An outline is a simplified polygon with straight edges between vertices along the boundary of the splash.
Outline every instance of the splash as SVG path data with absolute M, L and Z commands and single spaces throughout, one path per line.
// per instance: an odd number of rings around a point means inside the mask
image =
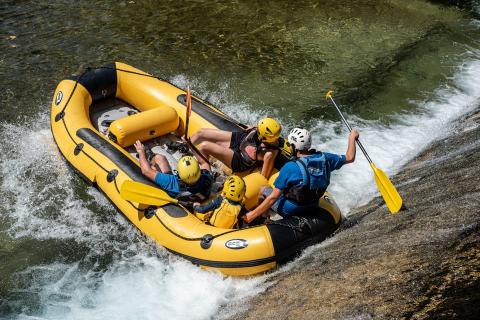
M 9 308 L 16 313 L 15 319 L 103 319 L 107 318 L 124 319 L 209 319 L 230 300 L 253 295 L 261 290 L 262 277 L 247 279 L 238 279 L 224 276 L 217 272 L 203 270 L 182 259 L 172 255 L 145 237 L 113 208 L 101 193 L 91 187 L 87 187 L 69 168 L 59 154 L 48 127 L 48 117 L 40 116 L 35 125 L 29 124 L 16 125 L 4 123 L 0 124 L 1 182 L 1 192 L 5 195 L 0 201 L 2 226 L 9 237 L 18 241 L 25 239 L 41 242 L 47 247 L 52 240 L 54 246 L 69 247 L 64 251 L 59 251 L 53 262 L 31 266 L 13 276 L 15 285 L 10 291 L 12 297 L 8 303 Z
M 79 263 L 69 265 L 61 264 L 54 264 L 47 266 L 33 267 L 17 276 L 22 277 L 34 277 L 34 281 L 29 290 L 37 293 L 43 307 L 39 319 L 146 319 L 209 319 L 224 305 L 232 299 L 239 299 L 259 292 L 261 278 L 250 280 L 241 280 L 223 276 L 218 273 L 204 271 L 182 260 L 170 256 L 163 259 L 138 254 L 132 257 L 120 260 L 110 266 L 106 271 L 96 272 L 91 270 L 83 270 Z M 25 313 L 18 318 L 29 318 Z
M 448 135 L 453 121 L 477 107 L 480 99 L 480 85 L 479 81 L 480 69 L 480 61 L 476 60 L 462 64 L 453 78 L 452 83 L 436 90 L 431 100 L 414 102 L 417 106 L 417 112 L 413 114 L 396 116 L 395 124 L 387 127 L 374 122 L 368 122 L 352 117 L 352 125 L 361 131 L 361 140 L 375 164 L 390 176 L 394 175 L 407 163 L 434 141 Z M 369 201 L 374 197 L 379 195 L 373 179 L 373 174 L 366 159 L 357 148 L 357 159 L 354 165 L 349 165 L 334 173 L 332 177 L 332 183 L 328 191 L 332 192 L 344 213 Z M 336 125 L 332 123 L 321 123 L 315 129 L 317 146 L 321 149 L 340 153 L 345 152 L 347 145 L 347 132 L 345 128 L 340 135 L 334 133 Z M 317 142 L 326 134 L 335 137 L 325 142 Z

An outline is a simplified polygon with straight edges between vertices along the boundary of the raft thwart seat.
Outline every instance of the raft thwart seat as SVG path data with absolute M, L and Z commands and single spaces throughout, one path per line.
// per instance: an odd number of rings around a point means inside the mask
M 175 109 L 167 106 L 162 106 L 162 107 L 140 112 L 136 114 L 113 121 L 110 125 L 109 130 L 109 138 L 123 148 L 133 145 L 138 140 L 142 141 L 142 142 L 165 135 L 176 130 L 179 125 L 179 117 Z

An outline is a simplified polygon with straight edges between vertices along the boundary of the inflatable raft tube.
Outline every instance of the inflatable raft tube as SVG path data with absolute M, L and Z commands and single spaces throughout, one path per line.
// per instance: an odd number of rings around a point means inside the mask
M 119 196 L 123 181 L 131 180 L 156 186 L 143 176 L 140 169 L 137 155 L 132 145 L 136 139 L 140 139 L 156 153 L 165 154 L 173 167 L 181 155 L 179 151 L 171 150 L 170 146 L 184 133 L 186 92 L 164 80 L 155 77 L 125 64 L 119 62 L 99 68 L 87 69 L 80 77 L 62 80 L 58 85 L 53 96 L 51 115 L 51 129 L 58 148 L 68 163 L 89 183 L 98 188 L 125 217 L 146 235 L 168 250 L 202 267 L 216 269 L 227 275 L 250 275 L 267 271 L 293 258 L 305 247 L 323 240 L 334 232 L 340 224 L 341 214 L 332 197 L 326 193 L 319 202 L 318 209 L 305 218 L 280 219 L 264 225 L 228 230 L 208 225 L 182 207 L 171 204 L 155 207 L 128 201 Z M 232 131 L 243 131 L 246 126 L 232 119 L 199 98 L 193 97 L 189 134 L 193 134 L 201 128 L 215 128 Z M 275 165 L 277 173 L 268 181 L 256 171 L 243 174 L 247 184 L 247 196 L 246 207 L 251 208 L 257 200 L 256 196 L 261 186 L 273 183 L 280 167 L 288 160 L 288 148 L 279 155 Z M 154 217 L 146 219 L 147 212 Z

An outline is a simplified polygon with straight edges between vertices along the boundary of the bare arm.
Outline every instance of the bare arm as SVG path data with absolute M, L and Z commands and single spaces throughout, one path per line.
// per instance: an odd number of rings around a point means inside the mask
M 279 151 L 277 150 L 268 150 L 263 156 L 263 164 L 261 172 L 261 173 L 267 180 L 270 176 L 273 168 L 274 167 L 275 159 Z
M 283 191 L 279 189 L 275 188 L 272 192 L 258 207 L 251 211 L 246 214 L 243 218 L 247 223 L 249 223 L 259 216 L 266 212 L 273 206 L 277 199 L 281 196 Z
M 358 131 L 354 128 L 350 133 L 348 139 L 348 145 L 346 153 L 346 164 L 351 163 L 355 161 L 356 151 L 356 140 L 358 139 L 359 135 Z
M 138 139 L 134 145 L 134 146 L 139 155 L 139 160 L 142 173 L 145 176 L 154 182 L 157 171 L 153 169 L 152 169 L 147 159 L 146 158 L 144 147 L 142 143 L 141 143 Z

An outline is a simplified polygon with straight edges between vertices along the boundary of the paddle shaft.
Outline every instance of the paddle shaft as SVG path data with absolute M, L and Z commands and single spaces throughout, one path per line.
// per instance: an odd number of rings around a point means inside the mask
M 186 108 L 185 127 L 185 132 L 184 137 L 187 142 L 188 140 L 188 135 L 189 123 L 191 111 L 191 98 L 190 89 L 188 85 L 187 87 L 186 100 Z
M 331 96 L 328 96 L 332 102 L 342 119 L 342 120 L 349 130 L 350 131 L 352 131 L 352 128 L 337 105 L 334 100 Z M 359 139 L 356 140 L 356 141 L 361 150 L 365 156 L 368 162 L 371 163 L 373 162 L 369 156 L 365 149 L 361 143 Z
M 206 163 L 210 164 L 208 160 L 197 148 L 191 141 L 189 137 L 188 136 L 188 132 L 190 116 L 191 112 L 192 102 L 189 85 L 188 87 L 187 85 L 186 103 L 186 107 L 185 126 L 185 134 L 184 136 L 185 140 L 191 149 L 203 159 Z
M 187 143 L 193 151 L 197 154 L 205 161 L 209 164 L 210 164 L 208 158 L 207 160 L 206 156 L 201 153 L 195 145 L 191 142 L 190 138 L 187 138 Z
M 184 138 L 185 136 L 185 140 L 188 140 L 188 135 L 187 137 L 188 133 L 189 121 L 189 117 L 187 114 L 186 120 L 185 133 Z

